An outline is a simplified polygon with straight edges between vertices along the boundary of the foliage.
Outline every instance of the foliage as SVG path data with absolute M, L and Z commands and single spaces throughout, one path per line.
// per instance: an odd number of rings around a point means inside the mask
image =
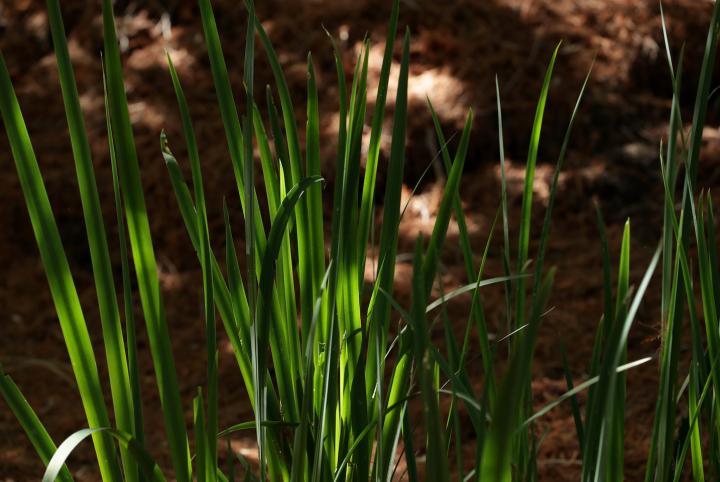
M 235 480 L 235 470 L 220 467 L 217 440 L 239 430 L 255 430 L 260 462 L 256 472 L 246 470 L 246 480 L 300 481 L 386 481 L 397 478 L 401 462 L 408 480 L 536 480 L 539 438 L 533 422 L 566 399 L 571 404 L 582 454 L 583 481 L 623 480 L 626 371 L 650 359 L 627 361 L 627 338 L 658 263 L 662 274 L 662 347 L 659 359 L 660 380 L 646 480 L 680 480 L 688 469 L 695 481 L 720 478 L 720 372 L 717 368 L 720 346 L 720 270 L 711 197 L 697 187 L 699 155 L 720 26 L 720 7 L 715 3 L 689 137 L 684 136 L 680 105 L 682 57 L 675 68 L 665 36 L 674 94 L 667 143 L 660 151 L 665 207 L 662 239 L 637 289 L 630 284 L 630 223 L 625 224 L 614 289 L 603 220 L 598 208 L 599 241 L 603 264 L 604 307 L 586 380 L 576 386 L 566 362 L 567 393 L 540 411 L 532 413 L 531 374 L 534 350 L 552 288 L 554 271 L 544 265 L 558 180 L 587 80 L 580 90 L 555 167 L 548 203 L 535 251 L 531 254 L 533 183 L 549 89 L 560 44 L 554 51 L 542 83 L 529 145 L 516 251 L 511 250 L 503 145 L 500 88 L 496 81 L 502 187 L 498 217 L 502 218 L 504 277 L 486 279 L 482 276 L 494 225 L 479 265 L 474 258 L 459 193 L 474 117 L 470 110 L 455 153 L 451 153 L 433 106 L 429 105 L 448 178 L 430 239 L 418 239 L 413 254 L 412 305 L 403 308 L 392 296 L 398 247 L 407 121 L 410 31 L 404 33 L 385 186 L 382 227 L 377 247 L 371 234 L 381 135 L 401 2 L 394 0 L 367 147 L 363 140 L 367 112 L 369 42 L 364 43 L 348 92 L 343 63 L 333 41 L 340 97 L 334 192 L 326 192 L 320 170 L 318 92 L 312 59 L 309 55 L 305 146 L 301 146 L 294 103 L 275 51 L 249 0 L 244 69 L 245 113 L 237 110 L 210 0 L 199 0 L 202 24 L 228 149 L 244 215 L 246 273 L 241 272 L 231 221 L 225 208 L 226 248 L 223 265 L 211 248 L 200 153 L 182 83 L 168 55 L 169 84 L 176 94 L 192 176 L 188 184 L 163 132 L 160 146 L 184 223 L 202 269 L 207 376 L 193 403 L 194 427 L 186 427 L 124 87 L 111 0 L 103 0 L 105 101 L 122 261 L 122 304 L 118 300 L 101 206 L 58 0 L 48 0 L 48 10 L 90 250 L 110 384 L 111 408 L 105 404 L 93 347 L 53 212 L 5 62 L 0 55 L 0 110 L 88 423 L 57 447 L 9 375 L 0 372 L 0 390 L 47 467 L 44 480 L 74 480 L 64 461 L 81 441 L 91 436 L 102 478 L 107 482 L 161 480 L 166 477 L 146 449 L 131 287 L 137 286 L 161 402 L 174 479 L 182 482 Z M 255 417 L 222 430 L 218 426 L 217 314 L 232 347 Z M 455 217 L 468 284 L 431 302 L 450 221 Z M 482 287 L 495 283 L 505 286 L 508 339 L 491 342 L 483 307 Z M 254 100 L 255 39 L 261 42 L 276 83 L 267 93 L 267 120 Z M 472 303 L 462 340 L 456 339 L 443 306 L 449 299 L 472 291 Z M 484 374 L 481 391 L 467 371 L 472 331 L 477 335 Z M 687 315 L 691 341 L 691 366 L 681 371 L 680 344 Z M 369 248 L 381 253 L 372 282 L 364 283 Z M 468 422 L 475 441 L 473 458 L 466 459 L 461 425 Z M 258 198 L 254 148 L 258 149 L 265 199 Z M 442 321 L 445 339 L 441 349 L 430 336 L 436 321 Z M 330 196 L 330 226 L 324 226 L 323 196 Z M 583 414 L 575 395 L 589 391 Z M 422 407 L 421 421 L 408 415 L 415 405 Z M 699 288 L 702 313 L 696 311 L 695 287 Z M 509 357 L 497 369 L 499 352 Z

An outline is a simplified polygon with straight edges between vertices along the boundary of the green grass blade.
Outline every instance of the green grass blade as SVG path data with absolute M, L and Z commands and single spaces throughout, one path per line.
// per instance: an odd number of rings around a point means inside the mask
M 596 385 L 600 381 L 600 376 L 594 376 L 575 386 L 553 401 L 549 403 L 536 412 L 530 417 L 524 421 L 519 430 L 527 426 L 532 422 L 543 416 L 560 404 L 567 400 L 574 400 L 578 394 Z M 622 373 L 653 360 L 653 357 L 645 357 L 640 359 L 621 365 L 616 368 L 616 373 Z
M 578 443 L 579 443 L 581 456 L 584 452 L 584 427 L 579 405 L 576 395 L 574 393 L 570 398 L 573 420 L 575 425 Z M 572 391 L 574 388 L 574 383 L 572 373 L 571 373 L 567 358 L 567 352 L 565 344 L 562 340 L 560 344 L 562 357 L 563 369 L 567 385 L 568 391 Z
M 445 452 L 444 432 L 440 425 L 440 416 L 437 395 L 433 387 L 433 365 L 432 358 L 428 351 L 430 343 L 430 331 L 426 320 L 427 290 L 428 283 L 424 276 L 431 271 L 427 269 L 428 260 L 424 260 L 423 253 L 422 236 L 416 241 L 413 269 L 411 325 L 413 330 L 414 352 L 414 361 L 417 368 L 423 402 L 423 410 L 428 439 L 426 458 L 426 477 L 430 480 L 446 480 L 449 476 L 447 456 Z
M 501 207 L 503 226 L 503 266 L 505 275 L 509 275 L 511 268 L 510 258 L 511 254 L 509 228 L 509 220 L 507 196 L 507 187 L 503 130 L 503 123 L 501 102 L 498 77 L 496 75 L 495 79 L 496 101 L 498 128 L 498 139 L 500 163 L 501 185 Z M 506 330 L 510 332 L 513 327 L 512 322 L 512 309 L 513 297 L 512 284 L 508 282 L 505 289 L 507 323 Z
M 240 276 L 231 235 L 226 229 L 227 248 L 230 253 L 228 259 L 229 287 L 225 281 L 218 262 L 211 253 L 215 303 L 220 315 L 244 380 L 248 392 L 252 394 L 252 373 L 249 353 L 244 347 L 250 346 L 250 336 L 249 332 L 251 324 L 249 310 L 242 281 Z M 161 133 L 161 150 L 163 154 L 180 211 L 190 240 L 196 252 L 200 254 L 200 243 L 197 228 L 197 218 L 194 203 L 189 189 L 183 178 L 181 170 L 171 151 L 167 147 L 167 143 L 164 133 Z M 229 228 L 229 222 L 226 215 L 226 228 Z
M 699 157 L 702 144 L 702 134 L 708 107 L 708 102 L 717 51 L 718 36 L 720 32 L 720 6 L 716 2 L 713 8 L 698 84 L 692 122 L 693 127 L 690 134 L 688 157 L 686 161 L 691 187 L 695 186 L 698 170 Z
M 169 55 L 167 55 L 168 66 L 181 117 L 188 155 L 190 162 L 194 190 L 197 230 L 199 234 L 200 247 L 199 254 L 202 275 L 207 363 L 207 407 L 205 421 L 207 445 L 205 464 L 206 480 L 211 481 L 215 479 L 215 468 L 217 464 L 217 449 L 214 435 L 218 432 L 217 409 L 218 389 L 217 342 L 212 271 L 212 258 L 209 234 L 207 214 L 198 147 L 188 106 L 177 72 Z
M 535 277 L 533 291 L 533 295 L 539 288 L 542 273 L 544 265 L 545 254 L 551 226 L 552 215 L 555 202 L 559 178 L 561 172 L 563 168 L 572 131 L 586 88 L 592 72 L 592 66 L 591 66 L 584 80 L 578 95 L 565 132 L 563 142 L 559 153 L 550 187 L 546 211 L 539 239 L 535 267 Z
M 44 482 L 53 482 L 57 479 L 58 475 L 65 466 L 65 462 L 78 445 L 88 437 L 96 434 L 103 433 L 116 439 L 127 451 L 135 460 L 145 479 L 151 482 L 164 482 L 165 479 L 159 467 L 152 457 L 130 434 L 121 431 L 103 427 L 96 428 L 88 428 L 80 430 L 70 435 L 58 448 L 49 462 L 42 480 Z
M 512 445 L 517 430 L 523 421 L 524 404 L 527 396 L 525 392 L 530 374 L 531 361 L 540 325 L 541 317 L 548 299 L 554 276 L 554 270 L 550 270 L 533 302 L 528 324 L 516 342 L 518 349 L 513 352 L 505 375 L 498 390 L 498 404 L 491 415 L 492 420 L 484 442 L 479 475 L 482 480 L 505 482 L 512 480 Z
M 300 183 L 293 187 L 281 204 L 269 234 L 267 247 L 262 259 L 257 312 L 254 319 L 252 335 L 252 355 L 255 385 L 255 405 L 258 442 L 260 454 L 259 458 L 263 464 L 266 449 L 265 428 L 262 423 L 266 418 L 265 396 L 261 388 L 266 386 L 265 377 L 267 366 L 267 350 L 271 320 L 272 293 L 276 269 L 276 264 L 283 238 L 289 221 L 298 202 L 310 185 L 324 181 L 320 176 L 304 178 Z
M 193 400 L 193 414 L 195 442 L 195 462 L 197 482 L 207 482 L 208 472 L 207 474 L 208 460 L 210 455 L 207 443 L 207 430 L 205 424 L 204 404 L 202 394 L 202 390 L 198 387 L 198 394 Z
M 130 384 L 126 353 L 105 228 L 92 162 L 90 147 L 85 128 L 76 84 L 69 55 L 59 2 L 55 0 L 49 0 L 48 5 L 48 15 L 57 63 L 65 110 L 69 130 L 88 241 L 103 334 L 116 426 L 122 431 L 134 433 L 133 399 Z M 128 482 L 136 482 L 138 476 L 137 467 L 125 450 L 121 448 L 121 453 L 125 477 Z
M 259 20 L 255 18 L 255 25 L 270 64 L 279 94 L 281 110 L 284 123 L 286 144 L 292 184 L 298 184 L 307 174 L 302 166 L 300 146 L 293 107 L 288 86 L 276 53 L 268 36 Z M 302 323 L 302 333 L 306 334 L 311 322 L 312 309 L 322 277 L 322 272 L 316 273 L 312 261 L 312 256 L 299 256 L 298 274 L 300 279 L 300 304 Z M 298 204 L 295 214 L 295 227 L 297 235 L 297 244 L 298 252 L 305 253 L 313 253 L 312 239 L 307 200 L 303 199 Z
M 77 293 L 52 210 L 27 130 L 11 82 L 4 59 L 0 54 L 0 111 L 9 141 L 26 204 L 54 303 L 89 425 L 93 427 L 109 426 L 109 422 L 91 342 Z M 101 434 L 95 434 L 93 438 L 102 476 L 107 481 L 121 481 L 120 469 L 115 458 L 115 450 L 110 438 Z
M 118 225 L 119 251 L 121 263 L 121 272 L 126 333 L 127 359 L 130 387 L 132 391 L 133 423 L 134 430 L 131 434 L 141 446 L 145 442 L 143 408 L 140 385 L 140 371 L 138 361 L 137 337 L 133 298 L 132 293 L 130 265 L 127 246 L 127 232 L 124 217 L 122 194 L 120 186 L 116 155 L 110 118 L 108 101 L 105 101 L 105 114 L 109 153 L 113 183 L 113 188 L 117 227 Z M 103 74 L 103 91 L 106 99 L 106 80 Z
M 108 91 L 107 96 L 117 158 L 123 160 L 118 164 L 120 183 L 123 190 L 128 231 L 140 296 L 144 314 L 165 422 L 170 452 L 178 482 L 189 482 L 191 473 L 187 435 L 179 392 L 179 387 L 171 345 L 162 303 L 156 263 L 140 176 L 140 172 L 123 81 L 121 61 L 110 0 L 104 0 L 103 8 L 105 67 Z
M 364 274 L 366 252 L 372 218 L 380 145 L 389 78 L 395 39 L 397 34 L 400 0 L 393 0 L 392 8 L 378 84 L 377 94 L 371 124 L 370 138 L 368 150 L 358 223 L 358 245 L 359 272 Z
M 485 373 L 488 380 L 487 386 L 490 404 L 494 405 L 495 383 L 495 376 L 490 352 L 483 306 L 481 298 L 474 295 L 471 307 L 471 325 L 478 325 L 478 334 L 480 338 L 481 352 Z M 453 208 L 459 232 L 460 242 L 468 282 L 475 279 L 475 271 L 472 254 L 472 250 L 460 196 L 454 196 Z M 431 114 L 440 146 L 444 165 L 447 172 L 451 172 L 452 164 L 450 155 L 447 149 L 445 137 L 442 131 L 439 118 L 428 97 L 428 104 Z M 489 235 L 488 244 L 491 237 Z
M 587 421 L 587 439 L 585 446 L 588 454 L 591 447 L 597 451 L 597 455 L 590 459 L 586 456 L 583 462 L 583 480 L 606 480 L 604 475 L 610 471 L 622 470 L 622 467 L 610 466 L 611 451 L 613 447 L 613 442 L 620 443 L 616 440 L 607 441 L 609 437 L 613 437 L 617 432 L 613 433 L 616 421 L 615 411 L 617 406 L 618 380 L 617 368 L 626 353 L 626 345 L 629 332 L 640 305 L 659 260 L 661 249 L 660 245 L 653 256 L 629 307 L 622 318 L 617 319 L 608 335 L 598 384 L 596 388 L 596 396 Z
M 540 137 L 550 83 L 560 44 L 557 44 L 546 71 L 536 109 L 530 140 L 530 144 L 527 159 L 518 238 L 517 272 L 522 273 L 529 258 L 528 256 L 532 211 L 533 189 Z M 521 279 L 516 283 L 515 296 L 516 305 L 514 323 L 514 327 L 521 326 L 524 322 L 525 298 L 525 281 Z
M 407 92 L 409 64 L 410 32 L 406 29 L 403 46 L 403 52 L 396 99 L 390 159 L 384 202 L 383 220 L 380 239 L 381 266 L 376 285 L 386 291 L 391 292 L 394 280 L 395 265 L 397 250 L 400 203 L 405 156 L 405 134 L 407 119 Z M 383 368 L 384 362 L 380 359 L 385 350 L 390 313 L 390 306 L 385 297 L 374 296 L 368 312 L 367 335 L 369 339 L 368 363 L 366 373 L 366 379 L 376 381 L 368 387 L 367 393 L 375 392 L 378 415 L 378 426 L 382 428 L 379 433 L 375 459 L 380 461 L 378 477 L 383 481 L 389 465 L 389 454 L 383 453 L 390 437 L 399 421 L 399 414 L 395 415 L 386 428 L 385 409 L 382 390 Z M 399 390 L 396 395 L 405 396 L 404 390 Z M 402 364 L 409 368 L 409 363 Z M 392 403 L 392 399 L 388 399 L 388 403 Z
M 320 176 L 320 144 L 318 98 L 318 93 L 312 56 L 308 54 L 307 111 L 306 144 L 306 176 Z M 310 255 L 313 267 L 313 274 L 316 278 L 325 272 L 325 256 L 324 249 L 325 245 L 323 219 L 322 185 L 318 184 L 308 188 L 306 201 L 308 213 L 310 248 L 311 247 Z
M 304 362 L 304 387 L 306 387 L 304 391 L 299 426 L 295 433 L 292 453 L 297 454 L 291 469 L 290 482 L 300 482 L 307 479 L 309 474 L 308 457 L 299 454 L 307 454 L 308 436 L 312 426 L 313 418 L 313 391 L 311 390 L 314 373 L 313 356 L 314 340 L 319 317 L 321 312 L 323 295 L 328 283 L 331 266 L 326 272 L 313 312 L 312 322 L 305 347 Z
M 15 383 L 10 376 L 2 372 L 2 368 L 0 366 L 0 392 L 8 405 L 11 411 L 22 427 L 43 463 L 47 465 L 57 449 L 51 437 L 44 426 Z M 67 467 L 62 465 L 57 472 L 57 478 L 62 482 L 72 482 L 73 479 Z
M 432 234 L 428 246 L 424 267 L 425 271 L 424 276 L 426 293 L 430 293 L 436 275 L 441 250 L 444 243 L 455 199 L 459 197 L 459 187 L 467 153 L 473 121 L 473 113 L 471 109 L 467 115 L 464 129 L 460 141 L 456 156 L 449 173 L 443 197 L 440 204 Z

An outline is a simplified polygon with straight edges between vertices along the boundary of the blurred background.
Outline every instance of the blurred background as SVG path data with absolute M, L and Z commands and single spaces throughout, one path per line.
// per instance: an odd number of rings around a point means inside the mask
M 405 193 L 420 185 L 401 226 L 400 251 L 409 251 L 419 231 L 430 234 L 443 184 L 442 169 L 431 169 L 438 150 L 425 97 L 434 103 L 448 138 L 460 131 L 467 109 L 473 107 L 476 121 L 461 192 L 476 253 L 481 253 L 499 203 L 499 165 L 494 80 L 497 75 L 501 90 L 511 209 L 517 212 L 530 128 L 545 68 L 557 43 L 562 41 L 543 128 L 535 192 L 536 220 L 541 221 L 550 178 L 579 89 L 594 61 L 593 71 L 573 135 L 560 186 L 547 263 L 559 267 L 552 312 L 547 316 L 538 346 L 534 390 L 538 407 L 566 391 L 558 345 L 564 339 L 574 376 L 583 378 L 601 306 L 600 253 L 592 200 L 604 210 L 612 250 L 616 250 L 625 218 L 633 219 L 634 274 L 641 273 L 658 240 L 662 190 L 657 151 L 667 128 L 672 90 L 657 0 L 401 0 L 400 31 L 407 25 L 412 33 Z M 158 145 L 162 129 L 186 168 L 180 122 L 164 53 L 170 52 L 183 82 L 196 126 L 204 172 L 212 242 L 219 253 L 223 246 L 222 199 L 226 197 L 239 234 L 242 219 L 195 2 L 176 0 L 115 1 L 128 95 L 170 326 L 184 396 L 189 401 L 205 375 L 199 267 L 180 217 Z M 3 270 L 0 283 L 0 361 L 21 387 L 57 442 L 85 425 L 84 418 L 5 136 L 0 136 L 0 265 Z M 37 0 L 0 0 L 0 46 L 13 80 L 61 230 L 102 364 L 99 324 L 85 232 L 44 2 Z M 323 27 L 337 39 L 349 77 L 366 34 L 370 38 L 369 113 L 374 101 L 391 4 L 390 0 L 256 0 L 257 13 L 274 44 L 287 75 L 300 126 L 304 126 L 307 53 L 312 51 L 320 95 L 323 173 L 329 182 L 324 202 L 330 203 L 338 118 L 337 82 L 331 47 Z M 115 218 L 104 114 L 100 54 L 102 47 L 100 1 L 63 0 L 62 7 L 107 223 Z M 703 0 L 670 0 L 663 2 L 674 62 L 685 44 L 682 98 L 685 119 L 689 121 L 712 4 Z M 637 480 L 644 466 L 654 406 L 656 367 L 649 363 L 629 373 L 627 460 L 628 480 Z M 562 406 L 541 419 L 539 429 L 546 432 L 539 459 L 542 480 L 576 480 L 579 460 L 570 411 Z M 0 404 L 0 481 L 39 480 L 43 468 L 8 409 Z M 237 101 L 242 109 L 242 67 L 246 13 L 241 1 L 217 0 L 213 3 Z M 229 348 L 221 355 L 221 424 L 250 420 L 249 404 Z M 165 461 L 155 384 L 142 326 L 139 331 L 150 450 Z M 629 343 L 630 358 L 656 353 L 659 306 L 657 289 L 643 305 Z M 701 174 L 703 187 L 720 186 L 720 142 L 718 96 L 709 107 Z M 448 288 L 466 283 L 455 227 L 451 226 L 444 256 L 443 281 Z M 393 65 L 379 172 L 378 220 L 381 214 L 384 170 L 389 148 L 397 67 Z M 69 462 L 80 480 L 96 480 L 92 457 L 81 450 Z M 504 315 L 501 292 L 485 292 L 489 324 L 494 331 Z M 257 48 L 256 91 L 273 81 L 261 47 Z M 233 447 L 252 460 L 254 439 L 251 434 L 232 439 Z M 488 276 L 501 271 L 499 236 L 491 245 Z M 470 298 L 459 297 L 449 309 L 464 325 Z M 398 298 L 406 301 L 409 292 L 402 282 L 411 267 L 398 266 Z M 111 243 L 118 238 L 115 226 L 108 225 Z

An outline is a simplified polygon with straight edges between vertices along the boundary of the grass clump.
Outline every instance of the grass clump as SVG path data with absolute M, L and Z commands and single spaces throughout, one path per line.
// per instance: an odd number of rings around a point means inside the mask
M 399 26 L 399 0 L 393 4 L 367 150 L 362 147 L 367 110 L 369 42 L 364 43 L 349 89 L 339 53 L 333 41 L 340 97 L 334 192 L 325 191 L 320 166 L 318 93 L 312 59 L 309 55 L 305 146 L 301 145 L 293 102 L 278 57 L 249 0 L 243 73 L 246 112 L 237 110 L 210 0 L 199 0 L 201 20 L 232 167 L 244 216 L 246 273 L 242 274 L 231 221 L 226 207 L 224 264 L 211 248 L 200 150 L 179 76 L 168 55 L 169 84 L 176 94 L 192 176 L 188 184 L 163 132 L 160 146 L 189 238 L 195 248 L 202 274 L 207 376 L 193 403 L 193 427 L 186 427 L 128 109 L 111 1 L 103 1 L 105 101 L 120 245 L 122 304 L 118 299 L 106 232 L 58 0 L 48 0 L 48 10 L 90 250 L 110 384 L 111 408 L 105 404 L 93 347 L 48 196 L 4 61 L 0 58 L 0 110 L 89 426 L 68 437 L 58 448 L 9 375 L 0 374 L 0 391 L 47 467 L 44 481 L 73 479 L 64 461 L 81 441 L 91 436 L 103 481 L 235 481 L 234 454 L 227 469 L 218 462 L 218 440 L 238 430 L 255 430 L 260 464 L 256 471 L 245 468 L 245 480 L 300 481 L 385 481 L 396 479 L 401 461 L 408 480 L 536 481 L 539 437 L 533 422 L 566 399 L 571 404 L 582 454 L 582 481 L 623 480 L 626 383 L 625 371 L 649 360 L 627 360 L 627 337 L 656 267 L 661 265 L 663 326 L 657 405 L 645 480 L 679 480 L 688 470 L 695 481 L 720 478 L 719 359 L 720 270 L 711 200 L 697 185 L 698 161 L 720 26 L 720 7 L 714 6 L 689 138 L 683 134 L 679 102 L 682 56 L 676 67 L 667 47 L 674 92 L 668 140 L 660 155 L 665 193 L 663 237 L 637 289 L 630 285 L 630 223 L 625 224 L 615 287 L 601 213 L 598 217 L 603 266 L 604 305 L 586 381 L 575 385 L 566 363 L 567 393 L 540 411 L 532 413 L 531 373 L 533 353 L 556 273 L 544 263 L 558 181 L 587 80 L 579 92 L 556 165 L 536 250 L 531 253 L 533 182 L 549 88 L 559 47 L 555 49 L 543 80 L 529 144 L 516 250 L 511 248 L 503 147 L 500 84 L 496 81 L 502 187 L 498 215 L 502 223 L 504 276 L 484 279 L 487 246 L 478 265 L 474 257 L 458 192 L 474 124 L 470 110 L 455 153 L 451 153 L 433 106 L 429 103 L 447 179 L 433 231 L 427 242 L 418 238 L 413 255 L 412 303 L 403 308 L 392 295 L 398 246 L 407 121 L 410 31 L 404 32 L 375 277 L 367 286 L 364 279 L 371 234 L 380 145 L 394 44 Z M 131 279 L 134 272 L 161 403 L 172 473 L 164 474 L 145 445 Z M 255 418 L 223 429 L 218 424 L 217 321 L 230 342 Z M 451 217 L 458 226 L 467 284 L 430 302 Z M 507 360 L 502 371 L 496 368 L 498 343 L 491 343 L 484 314 L 481 287 L 502 283 L 506 296 Z M 256 102 L 253 68 L 259 39 L 276 81 L 265 93 L 267 119 Z M 449 299 L 472 290 L 472 303 L 462 339 L 455 338 L 443 306 Z M 479 391 L 467 371 L 472 331 L 476 331 L 485 378 Z M 686 373 L 680 370 L 680 340 L 687 315 L 692 343 L 691 363 Z M 474 456 L 466 459 L 460 425 L 467 419 L 474 438 Z M 430 337 L 434 321 L 442 322 L 445 338 L 442 350 Z M 259 156 L 265 199 L 258 198 L 255 147 Z M 331 196 L 330 226 L 324 225 L 322 196 Z M 588 400 L 583 414 L 575 395 L 587 389 Z M 422 422 L 410 418 L 411 405 L 422 406 Z M 702 313 L 696 313 L 695 284 L 701 293 Z M 398 332 L 390 328 L 397 316 L 401 320 Z

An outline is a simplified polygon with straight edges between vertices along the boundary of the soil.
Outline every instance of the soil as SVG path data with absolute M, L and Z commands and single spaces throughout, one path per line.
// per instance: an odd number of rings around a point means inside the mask
M 477 119 L 461 193 L 476 254 L 481 253 L 498 206 L 499 180 L 494 78 L 497 73 L 502 93 L 512 221 L 517 218 L 529 132 L 544 70 L 556 44 L 562 40 L 544 126 L 535 191 L 534 233 L 539 233 L 552 171 L 579 88 L 594 59 L 593 72 L 574 132 L 560 184 L 546 265 L 558 267 L 551 311 L 546 315 L 535 355 L 533 399 L 538 408 L 566 391 L 559 345 L 566 344 L 570 366 L 577 381 L 586 377 L 595 331 L 602 310 L 601 259 L 593 202 L 597 201 L 605 212 L 612 259 L 616 259 L 624 221 L 632 216 L 633 282 L 639 281 L 658 242 L 662 206 L 656 147 L 666 131 L 671 89 L 656 0 L 458 0 L 452 1 L 402 0 L 401 24 L 413 32 L 406 173 L 408 194 L 437 151 L 424 96 L 430 96 L 448 134 L 461 130 L 467 107 L 473 107 Z M 203 162 L 212 239 L 219 253 L 223 243 L 222 198 L 227 197 L 237 233 L 241 233 L 241 212 L 226 147 L 195 3 L 176 0 L 115 1 L 124 59 L 127 88 L 168 319 L 188 420 L 196 387 L 203 384 L 205 370 L 199 266 L 185 232 L 159 149 L 159 134 L 164 128 L 179 158 L 184 159 L 179 118 L 163 51 L 171 53 L 183 82 L 195 122 Z M 0 239 L 0 310 L 5 316 L 0 344 L 2 367 L 12 375 L 57 442 L 86 425 L 51 299 L 5 136 L 0 136 L 0 155 L 8 174 L 0 177 Z M 55 212 L 96 349 L 101 376 L 106 377 L 89 255 L 44 3 L 38 0 L 0 0 L 0 46 L 8 64 Z M 323 171 L 332 186 L 337 114 L 337 88 L 330 46 L 321 26 L 339 39 L 348 77 L 365 34 L 371 39 L 370 68 L 371 97 L 379 72 L 390 2 L 378 0 L 271 0 L 258 2 L 258 13 L 280 56 L 303 126 L 307 52 L 312 51 L 321 97 Z M 100 1 L 66 0 L 62 5 L 113 253 L 118 251 L 102 97 Z M 674 56 L 685 43 L 682 101 L 689 120 L 712 4 L 706 1 L 674 0 L 663 2 Z M 653 361 L 629 372 L 626 441 L 626 480 L 642 480 L 656 395 L 657 363 Z M 538 434 L 545 435 L 539 454 L 540 480 L 578 480 L 579 454 L 570 408 L 562 405 L 539 420 Z M 40 480 L 43 467 L 9 410 L 0 408 L 0 481 Z M 422 180 L 401 227 L 400 252 L 410 252 L 419 232 L 430 234 L 442 188 L 442 178 L 432 175 Z M 217 0 L 214 4 L 233 85 L 240 102 L 245 11 L 235 1 Z M 221 426 L 251 419 L 247 397 L 228 344 L 221 339 Z M 158 395 L 142 324 L 139 343 L 149 450 L 168 466 Z M 655 282 L 646 297 L 629 338 L 629 360 L 657 354 L 660 292 Z M 720 185 L 720 136 L 717 97 L 710 106 L 701 176 L 704 188 Z M 456 228 L 452 223 L 443 258 L 442 282 L 447 289 L 466 283 Z M 79 449 L 68 462 L 79 481 L 98 480 L 90 446 Z M 499 289 L 484 292 L 488 321 L 493 332 L 503 335 L 504 303 Z M 458 297 L 448 308 L 459 332 L 464 328 L 470 297 Z M 254 439 L 251 433 L 232 438 L 233 448 L 252 460 Z M 488 276 L 502 272 L 500 237 L 491 244 Z M 256 86 L 272 83 L 271 73 L 260 49 L 256 70 Z M 407 264 L 398 265 L 398 299 L 408 300 Z M 378 193 L 382 193 L 389 142 L 383 141 Z M 389 138 L 393 107 L 390 100 L 385 125 Z

